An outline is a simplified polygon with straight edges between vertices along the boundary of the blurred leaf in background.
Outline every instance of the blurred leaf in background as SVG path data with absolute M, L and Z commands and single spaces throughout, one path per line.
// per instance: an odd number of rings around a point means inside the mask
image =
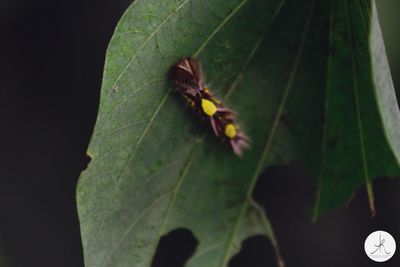
M 383 1 L 378 1 L 376 2 L 380 16 L 380 21 L 383 31 L 383 36 L 385 41 L 385 45 L 387 52 L 388 58 L 393 76 L 393 81 L 395 85 L 395 89 L 398 97 L 399 96 L 400 74 L 400 36 L 398 33 L 398 15 L 400 8 L 400 1 L 394 0 L 387 0 Z
M 4 250 L 4 249 L 0 243 L 0 266 L 3 267 L 12 267 L 12 266 L 8 260 L 8 257 Z

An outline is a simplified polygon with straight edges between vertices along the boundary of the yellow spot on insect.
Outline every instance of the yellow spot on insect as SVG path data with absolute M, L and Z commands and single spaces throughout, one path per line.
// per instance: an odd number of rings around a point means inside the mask
M 215 104 L 211 101 L 207 99 L 202 99 L 201 105 L 204 112 L 206 114 L 209 116 L 213 116 L 217 111 L 217 108 Z
M 236 136 L 237 132 L 236 127 L 232 124 L 227 124 L 225 128 L 225 135 L 230 138 L 234 138 Z

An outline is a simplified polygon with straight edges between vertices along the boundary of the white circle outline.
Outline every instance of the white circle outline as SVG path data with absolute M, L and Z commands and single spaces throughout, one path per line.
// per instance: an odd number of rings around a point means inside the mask
M 396 244 L 395 240 L 391 234 L 383 230 L 376 230 L 368 235 L 368 236 L 365 240 L 364 245 L 364 249 L 367 256 L 372 260 L 376 262 L 384 262 L 390 259 L 395 254 L 396 248 Z

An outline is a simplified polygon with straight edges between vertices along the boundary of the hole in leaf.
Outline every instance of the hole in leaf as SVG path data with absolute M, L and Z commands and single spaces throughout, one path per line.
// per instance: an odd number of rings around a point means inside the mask
M 88 166 L 92 159 L 92 157 L 88 154 L 86 153 L 83 160 L 82 165 L 81 171 L 82 169 L 82 171 L 86 170 Z
M 254 199 L 263 206 L 272 225 L 282 257 L 287 266 L 306 266 L 310 267 L 325 266 L 372 266 L 370 260 L 365 254 L 363 245 L 366 237 L 373 231 L 380 229 L 387 231 L 394 236 L 400 236 L 400 217 L 397 212 L 400 199 L 400 184 L 397 180 L 383 177 L 374 180 L 373 186 L 375 195 L 375 203 L 377 212 L 376 217 L 371 218 L 365 185 L 360 186 L 355 192 L 350 202 L 346 206 L 324 213 L 315 223 L 311 222 L 311 211 L 314 204 L 316 190 L 311 176 L 304 167 L 298 164 L 292 164 L 288 166 L 275 166 L 267 168 L 264 173 L 260 176 L 253 193 Z M 400 266 L 396 261 L 398 257 L 393 257 L 393 266 Z
M 242 247 L 240 252 L 233 256 L 229 263 L 229 267 L 241 267 L 250 266 L 255 267 L 276 266 L 275 254 L 274 249 L 270 241 L 264 236 L 257 235 L 247 239 L 242 243 Z
M 281 165 L 268 167 L 259 177 L 253 192 L 253 199 L 264 208 L 271 223 L 277 240 L 281 255 L 287 266 L 303 266 L 298 264 L 296 258 L 304 258 L 300 253 L 306 253 L 299 244 L 312 242 L 307 239 L 311 225 L 311 208 L 313 204 L 315 193 L 311 177 L 306 169 L 299 163 L 293 162 L 289 165 L 283 166 Z M 273 260 L 276 256 L 271 256 Z M 276 266 L 276 263 L 270 266 Z
M 190 230 L 181 228 L 172 231 L 160 239 L 151 267 L 170 267 L 172 266 L 177 267 L 183 267 L 185 263 L 190 257 L 194 252 L 198 244 L 198 240 L 194 236 Z
M 314 202 L 315 194 L 312 178 L 306 169 L 299 163 L 294 162 L 286 166 L 272 166 L 266 169 L 259 177 L 253 192 L 253 198 L 266 209 L 269 217 L 274 218 L 274 221 L 280 223 L 284 223 L 293 218 L 309 220 L 309 216 L 311 216 L 311 208 Z

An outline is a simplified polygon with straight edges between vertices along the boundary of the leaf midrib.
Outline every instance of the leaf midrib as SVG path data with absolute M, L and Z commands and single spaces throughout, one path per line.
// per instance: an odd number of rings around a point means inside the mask
M 246 207 L 250 199 L 250 204 L 251 202 L 252 194 L 257 178 L 263 169 L 264 165 L 264 162 L 269 154 L 270 148 L 274 139 L 277 128 L 279 124 L 279 121 L 284 109 L 289 92 L 294 80 L 301 57 L 307 35 L 313 14 L 316 0 L 312 0 L 310 7 L 309 16 L 306 22 L 301 38 L 300 44 L 293 63 L 292 70 L 290 75 L 282 97 L 281 102 L 276 113 L 272 127 L 267 139 L 266 145 L 264 147 L 259 160 L 257 163 L 256 168 L 252 177 L 250 181 L 250 185 L 246 195 L 246 199 L 243 203 L 231 233 L 228 240 L 228 244 L 221 262 L 220 266 L 226 266 L 229 258 L 229 251 L 234 238 L 241 220 L 243 218 Z M 279 258 L 279 252 L 276 246 L 277 253 Z
M 364 177 L 366 185 L 367 192 L 370 208 L 372 215 L 376 214 L 375 213 L 374 200 L 374 195 L 367 162 L 367 156 L 365 147 L 365 143 L 363 130 L 363 126 L 361 118 L 360 103 L 358 91 L 357 69 L 357 65 L 355 59 L 354 50 L 355 44 L 353 36 L 353 31 L 350 20 L 350 16 L 348 6 L 348 1 L 345 1 L 346 12 L 346 20 L 348 33 L 351 43 L 352 44 L 350 48 L 351 54 L 352 67 L 353 85 L 354 95 L 356 106 L 356 113 L 359 132 L 359 136 L 361 149 L 361 155 L 363 166 Z
M 164 95 L 159 105 L 158 105 L 149 122 L 136 143 L 132 153 L 130 153 L 126 162 L 118 178 L 112 194 L 111 199 L 114 197 L 116 189 L 120 182 L 122 176 L 125 171 L 127 165 L 134 154 L 151 125 L 157 116 L 162 107 L 166 100 L 171 90 L 168 90 Z M 166 22 L 176 14 L 178 10 L 182 8 L 189 0 L 186 0 L 173 11 L 156 29 L 145 41 L 142 45 L 132 57 L 121 73 L 111 87 L 108 95 L 110 95 L 110 91 L 112 91 L 114 87 L 132 63 L 134 59 L 138 54 L 146 45 L 150 40 L 162 27 Z M 230 12 L 200 46 L 196 51 L 195 56 L 197 56 L 206 46 L 211 40 L 218 32 L 244 5 L 248 0 L 244 0 L 239 3 L 237 7 Z M 168 206 L 166 215 L 164 218 L 160 232 L 157 239 L 161 238 L 162 231 L 165 226 L 166 219 L 172 206 L 178 190 L 184 179 L 181 178 L 185 177 L 182 175 L 178 180 L 176 188 L 172 191 L 173 195 L 172 200 Z M 106 214 L 104 214 L 99 224 L 98 231 L 100 230 L 105 218 Z M 189 163 L 184 167 L 184 170 L 189 169 L 191 161 L 189 159 Z M 117 246 L 123 242 L 123 238 L 118 241 Z M 115 251 L 116 247 L 114 247 L 111 251 Z M 123 236 L 127 236 L 126 231 Z M 108 258 L 112 255 L 109 255 L 105 258 Z M 182 174 L 186 174 L 185 170 Z M 193 156 L 196 153 L 192 152 Z M 155 251 L 155 247 L 153 250 Z
M 329 93 L 330 87 L 330 76 L 332 65 L 332 51 L 333 29 L 333 1 L 335 0 L 330 0 L 329 25 L 329 31 L 328 36 L 329 40 L 328 53 L 327 65 L 326 80 L 325 90 L 324 107 L 324 120 L 322 136 L 321 151 L 321 159 L 318 180 L 318 185 L 316 195 L 315 205 L 313 211 L 312 220 L 314 223 L 317 219 L 318 215 L 321 196 L 321 190 L 323 181 L 322 177 L 323 177 L 325 165 L 326 157 L 327 134 L 328 106 L 328 101 L 327 101 Z
M 327 110 L 328 106 L 327 98 L 330 85 L 330 81 L 328 77 L 330 77 L 332 54 L 333 22 L 333 0 L 331 0 L 329 30 L 329 42 L 327 72 L 326 92 L 325 99 L 325 115 L 322 140 L 321 157 L 320 172 L 318 182 L 318 186 L 315 205 L 312 218 L 313 223 L 317 220 L 319 212 L 323 179 L 325 165 L 327 138 L 327 118 L 328 114 Z M 374 214 L 374 195 L 367 165 L 367 159 L 363 135 L 363 131 L 360 112 L 360 107 L 358 93 L 358 85 L 356 71 L 357 66 L 354 57 L 354 46 L 352 45 L 350 49 L 351 53 L 352 68 L 353 84 L 354 96 L 356 104 L 356 113 L 359 132 L 361 151 L 361 157 L 363 165 L 364 178 L 366 185 L 369 203 L 372 214 Z M 347 32 L 352 43 L 354 43 L 351 24 L 350 23 L 350 17 L 347 0 L 345 0 Z M 363 25 L 367 31 L 368 30 L 363 19 Z M 363 3 L 367 6 L 364 0 Z

